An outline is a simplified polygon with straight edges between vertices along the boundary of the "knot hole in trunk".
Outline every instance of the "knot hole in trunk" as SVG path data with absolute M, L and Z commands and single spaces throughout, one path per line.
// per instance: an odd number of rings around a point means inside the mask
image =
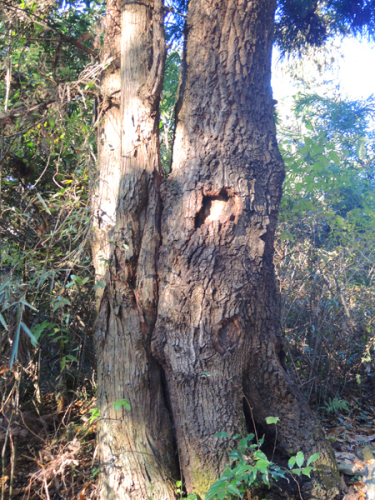
M 214 326 L 212 328 L 213 343 L 215 350 L 225 357 L 228 357 L 231 353 L 235 349 L 241 344 L 241 338 L 243 333 L 243 329 L 242 325 L 241 320 L 238 315 L 233 317 L 226 319 Z
M 195 228 L 197 229 L 203 225 L 211 222 L 217 220 L 221 223 L 229 221 L 236 223 L 241 206 L 240 198 L 230 190 L 224 188 L 219 192 L 208 193 L 204 194 L 201 207 L 195 218 Z

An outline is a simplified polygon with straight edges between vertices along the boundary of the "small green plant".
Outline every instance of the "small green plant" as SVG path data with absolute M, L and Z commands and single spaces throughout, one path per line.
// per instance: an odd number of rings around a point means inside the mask
M 96 475 L 100 472 L 100 468 L 98 467 L 96 467 L 92 469 L 91 475 L 91 479 L 94 479 Z
M 349 404 L 347 401 L 340 398 L 332 398 L 334 399 L 329 398 L 329 402 L 325 402 L 325 404 L 323 408 L 326 412 L 331 413 L 337 413 L 341 411 L 345 411 L 349 412 Z
M 257 444 L 253 442 L 255 435 L 250 434 L 243 438 L 239 435 L 232 436 L 232 439 L 238 442 L 237 448 L 233 449 L 229 454 L 230 462 L 226 467 L 220 478 L 210 488 L 206 496 L 206 500 L 213 499 L 217 499 L 221 500 L 238 498 L 243 496 L 248 489 L 265 485 L 269 487 L 274 484 L 281 478 L 285 478 L 288 473 L 298 476 L 302 474 L 310 477 L 311 472 L 315 469 L 310 465 L 319 458 L 319 454 L 312 455 L 306 462 L 304 467 L 305 458 L 303 452 L 299 451 L 296 456 L 290 458 L 288 464 L 289 470 L 279 466 L 268 460 L 267 456 L 260 449 L 264 441 L 262 438 Z M 230 438 L 229 434 L 223 432 L 214 435 L 221 438 Z M 276 417 L 270 417 L 273 423 L 277 424 Z
M 129 401 L 126 399 L 121 399 L 119 400 L 118 400 L 113 403 L 113 407 L 116 411 L 120 409 L 123 405 L 127 411 L 130 411 L 131 407 Z M 90 426 L 96 419 L 100 418 L 101 412 L 99 408 L 93 408 L 88 411 L 91 415 L 89 419 Z
M 114 409 L 117 411 L 120 407 L 124 406 L 127 411 L 130 411 L 131 407 L 129 401 L 126 399 L 122 399 L 115 401 L 113 404 Z
M 181 499 L 194 500 L 201 500 L 201 497 L 198 495 L 194 493 L 192 493 L 188 494 L 185 498 L 184 493 L 183 484 L 181 480 L 177 481 L 176 482 L 176 492 L 179 496 Z
M 91 415 L 89 419 L 90 426 L 98 417 L 99 419 L 100 413 L 100 409 L 96 408 L 93 408 L 89 410 L 89 412 Z

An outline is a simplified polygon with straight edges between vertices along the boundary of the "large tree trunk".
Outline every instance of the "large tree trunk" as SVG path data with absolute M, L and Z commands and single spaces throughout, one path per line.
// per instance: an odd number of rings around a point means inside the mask
M 302 449 L 307 454 L 320 452 L 319 486 L 328 498 L 336 496 L 339 479 L 334 459 L 317 420 L 293 385 L 282 365 L 278 297 L 273 264 L 274 235 L 284 173 L 282 160 L 277 146 L 270 79 L 275 0 L 190 0 L 186 29 L 187 36 L 176 116 L 177 122 L 171 175 L 162 186 L 162 239 L 158 267 L 160 286 L 158 316 L 152 343 L 154 354 L 164 367 L 177 435 L 180 463 L 188 492 L 205 493 L 227 462 L 230 441 L 213 437 L 217 431 L 247 432 L 242 389 L 250 400 L 257 423 L 265 425 L 266 416 L 279 416 L 278 435 L 279 446 L 290 454 Z M 309 498 L 314 498 L 318 490 L 312 489 Z
M 150 354 L 150 341 L 156 318 L 157 297 L 156 262 L 159 244 L 160 206 L 159 194 L 160 168 L 158 149 L 158 105 L 163 76 L 165 53 L 162 6 L 161 0 L 139 3 L 124 1 L 121 8 L 119 0 L 110 0 L 107 5 L 106 34 L 104 47 L 105 57 L 117 52 L 119 56 L 102 77 L 102 91 L 104 95 L 98 141 L 99 153 L 99 178 L 93 199 L 95 219 L 92 246 L 97 277 L 105 282 L 105 288 L 98 298 L 98 318 L 96 330 L 96 340 L 98 360 L 98 379 L 97 404 L 101 412 L 98 424 L 98 442 L 101 467 L 101 482 L 100 499 L 174 499 L 172 474 L 175 469 L 175 456 L 171 424 L 162 389 L 160 368 Z M 130 412 L 123 406 L 116 410 L 115 401 L 127 399 L 131 407 Z

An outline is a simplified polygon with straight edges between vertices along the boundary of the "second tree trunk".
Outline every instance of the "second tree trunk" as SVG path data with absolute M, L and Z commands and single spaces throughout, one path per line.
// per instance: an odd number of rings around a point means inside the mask
M 152 344 L 154 354 L 165 370 L 178 443 L 180 463 L 188 491 L 204 495 L 222 470 L 228 459 L 231 441 L 214 437 L 216 432 L 245 433 L 247 426 L 243 403 L 243 390 L 251 403 L 257 423 L 264 425 L 267 416 L 281 417 L 278 427 L 278 445 L 287 452 L 320 453 L 320 483 L 329 498 L 337 494 L 338 477 L 334 459 L 316 419 L 290 380 L 282 364 L 278 295 L 273 264 L 273 244 L 284 170 L 277 144 L 270 82 L 275 2 L 271 0 L 246 1 L 242 0 L 190 0 L 186 27 L 187 35 L 176 114 L 176 133 L 171 174 L 162 186 L 162 243 L 158 265 L 160 288 L 158 316 Z M 318 490 L 310 492 L 312 499 Z

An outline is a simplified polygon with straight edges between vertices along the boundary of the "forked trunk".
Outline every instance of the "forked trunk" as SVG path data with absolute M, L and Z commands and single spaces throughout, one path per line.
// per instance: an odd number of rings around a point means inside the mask
M 102 80 L 104 100 L 99 128 L 99 178 L 93 200 L 95 218 L 93 244 L 94 261 L 98 278 L 104 281 L 105 288 L 98 300 L 98 320 L 96 330 L 96 340 L 98 360 L 98 407 L 101 413 L 98 423 L 98 441 L 101 470 L 100 499 L 174 499 L 171 471 L 176 469 L 171 425 L 162 390 L 160 368 L 150 354 L 150 341 L 156 318 L 157 295 L 156 262 L 159 244 L 160 206 L 159 194 L 160 168 L 158 149 L 158 102 L 162 84 L 165 50 L 161 1 L 138 3 L 126 1 L 121 6 L 113 0 L 107 3 L 105 52 L 118 51 L 116 63 L 107 69 Z M 128 400 L 131 410 L 126 410 L 126 402 L 120 400 Z M 120 71 L 120 46 L 121 50 L 121 76 Z
M 292 383 L 282 365 L 278 295 L 273 264 L 274 235 L 284 173 L 282 160 L 277 146 L 270 79 L 275 0 L 190 0 L 186 28 L 187 36 L 176 115 L 177 123 L 171 175 L 162 185 L 162 239 L 158 267 L 160 286 L 158 317 L 153 338 L 153 352 L 164 367 L 176 430 L 181 468 L 188 490 L 204 495 L 227 461 L 231 441 L 213 437 L 216 432 L 246 433 L 246 425 L 242 389 L 251 402 L 257 423 L 266 427 L 265 417 L 279 416 L 278 445 L 291 454 L 301 449 L 308 454 L 320 451 L 319 489 L 323 485 L 326 497 L 336 496 L 339 479 L 333 456 L 317 420 Z M 315 489 L 308 498 L 315 498 Z

